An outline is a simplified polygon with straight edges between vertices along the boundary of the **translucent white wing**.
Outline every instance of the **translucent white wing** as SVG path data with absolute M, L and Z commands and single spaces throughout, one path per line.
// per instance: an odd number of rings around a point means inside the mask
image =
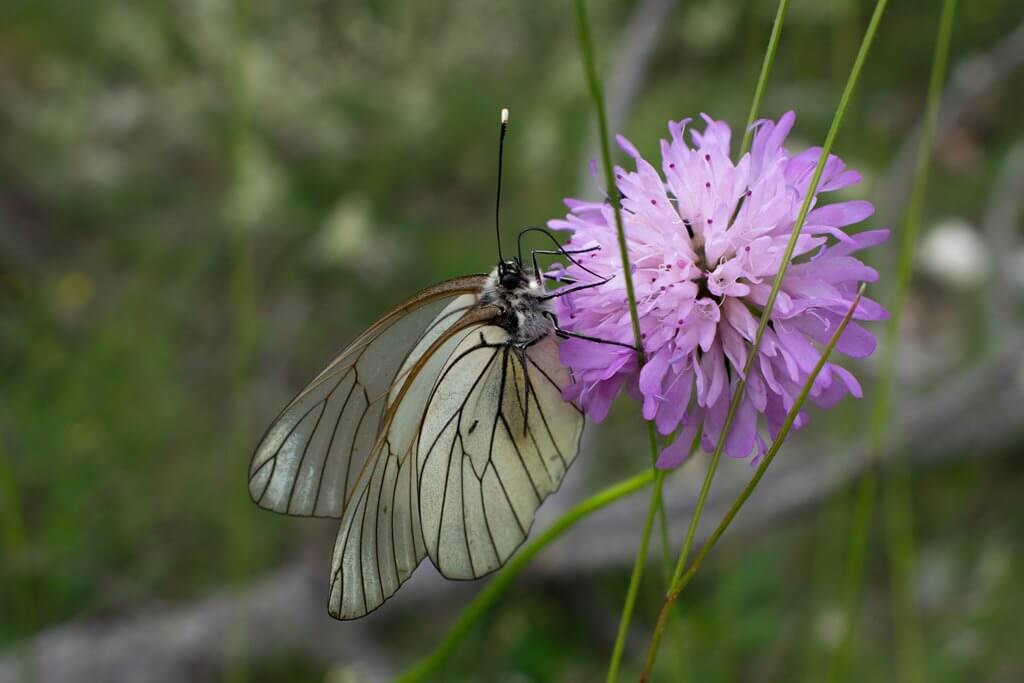
M 378 438 L 389 395 L 404 369 L 408 370 L 416 348 L 425 349 L 424 340 L 435 338 L 452 325 L 475 303 L 485 276 L 468 276 L 444 282 L 420 292 L 382 317 L 360 336 L 286 406 L 267 431 L 256 450 L 249 468 L 249 488 L 252 499 L 260 506 L 281 513 L 303 516 L 341 517 L 367 459 Z
M 395 592 L 426 555 L 420 523 L 420 508 L 415 466 L 414 448 L 432 390 L 453 352 L 472 330 L 480 328 L 478 320 L 492 315 L 487 310 L 477 309 L 450 325 L 434 325 L 409 354 L 390 393 L 381 438 L 362 471 L 357 474 L 352 498 L 341 519 L 332 565 L 329 605 L 329 614 L 340 619 L 357 619 L 375 609 Z M 454 299 L 438 316 L 438 320 L 462 309 L 474 298 L 472 294 Z
M 508 335 L 500 326 L 484 325 L 471 329 L 453 350 L 429 396 L 416 452 L 422 532 L 427 553 L 444 576 L 455 579 L 478 578 L 502 566 L 526 538 L 539 505 L 559 487 L 566 471 L 576 457 L 584 419 L 577 407 L 563 400 L 560 390 L 570 382 L 569 372 L 559 363 L 556 340 L 550 335 L 524 350 L 507 346 Z

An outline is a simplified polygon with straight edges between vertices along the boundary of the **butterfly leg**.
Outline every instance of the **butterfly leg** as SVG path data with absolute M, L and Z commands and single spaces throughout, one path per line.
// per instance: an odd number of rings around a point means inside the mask
M 523 425 L 523 434 L 526 435 L 528 431 L 529 419 L 529 407 L 532 384 L 528 369 L 528 361 L 525 347 L 517 347 L 515 350 L 518 354 L 522 370 L 524 374 L 524 386 Z
M 569 294 L 604 285 L 611 280 L 615 276 L 606 276 L 598 280 L 598 281 L 576 286 L 572 286 L 567 289 L 559 291 L 540 297 L 541 300 L 548 300 L 564 296 Z
M 597 246 L 583 250 L 574 250 L 566 251 L 550 231 L 544 228 L 535 226 L 529 226 L 520 231 L 517 240 L 517 250 L 520 262 L 522 259 L 522 242 L 524 237 L 531 233 L 540 233 L 549 239 L 555 247 L 556 251 L 549 251 L 545 253 L 553 254 L 564 255 L 572 261 L 571 254 L 578 253 L 586 253 L 586 252 L 601 249 Z M 534 250 L 535 253 L 541 250 Z
M 551 250 L 535 249 L 530 252 L 533 254 L 558 255 L 570 256 L 594 252 L 602 248 L 598 245 L 595 246 L 581 249 L 568 250 L 564 249 Z
M 601 250 L 601 245 L 580 249 L 566 250 L 548 230 L 538 227 L 527 227 L 520 232 L 517 240 L 518 258 L 522 262 L 522 241 L 524 236 L 530 233 L 535 232 L 542 234 L 552 242 L 555 248 L 554 250 L 535 249 L 531 251 L 532 260 L 535 272 L 540 273 L 537 262 L 537 254 L 558 255 L 563 256 L 576 266 L 598 278 L 603 276 L 589 269 L 572 256 Z
M 556 336 L 564 339 L 571 338 L 575 338 L 600 344 L 621 346 L 635 352 L 638 350 L 634 345 L 622 342 L 612 340 L 608 340 L 566 330 L 557 326 L 555 332 Z
M 544 250 L 538 249 L 532 250 L 531 255 L 534 272 L 539 274 L 543 278 L 551 279 L 539 269 L 537 257 L 539 254 L 552 255 L 563 255 L 567 258 L 575 265 L 598 278 L 604 278 L 601 275 L 591 270 L 575 259 L 571 258 L 573 254 L 589 253 L 600 249 L 599 245 L 591 248 L 567 251 L 563 249 L 557 250 Z
M 544 254 L 556 255 L 563 254 L 573 263 L 586 272 L 596 276 L 597 281 L 555 292 L 542 297 L 541 300 L 547 300 L 605 284 L 615 277 L 613 275 L 603 276 L 591 270 L 575 260 L 568 254 L 575 253 L 584 253 L 594 251 L 601 247 L 593 247 L 569 252 L 563 250 L 532 250 L 532 257 L 534 272 L 539 273 L 542 278 L 549 279 L 554 279 L 541 272 L 537 263 L 537 254 Z M 565 278 L 559 278 L 555 281 L 564 282 L 570 285 L 574 285 L 578 282 L 577 278 L 569 276 Z
M 634 352 L 638 350 L 634 345 L 617 341 L 604 339 L 564 329 L 559 324 L 556 316 L 551 313 L 546 314 L 553 322 L 555 335 L 562 339 L 575 338 L 600 344 L 621 346 L 629 349 Z
M 575 254 L 589 253 L 599 249 L 601 247 L 593 247 L 587 249 L 565 251 L 567 250 L 542 250 L 540 249 L 532 250 L 531 255 L 534 272 L 539 274 L 543 277 L 549 277 L 539 269 L 537 257 L 539 254 L 550 255 L 565 255 L 572 263 L 593 274 L 597 277 L 601 277 L 570 257 Z

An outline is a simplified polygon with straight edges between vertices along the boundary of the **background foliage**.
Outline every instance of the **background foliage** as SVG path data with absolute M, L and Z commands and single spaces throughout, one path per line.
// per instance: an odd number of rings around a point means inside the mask
M 249 505 L 243 484 L 250 450 L 270 417 L 347 339 L 408 292 L 454 274 L 487 270 L 495 258 L 491 224 L 497 109 L 508 105 L 514 121 L 506 152 L 505 225 L 535 225 L 562 213 L 561 197 L 598 191 L 584 171 L 593 132 L 569 5 L 531 0 L 515 3 L 291 2 L 6 0 L 0 8 L 0 311 L 0 645 L 9 645 L 71 619 L 105 620 L 193 600 L 331 546 L 333 525 L 279 518 Z M 912 489 L 921 552 L 916 589 L 932 681 L 1010 681 L 1024 677 L 1017 624 L 1024 605 L 1024 522 L 1015 495 L 1022 481 L 1018 438 L 1006 453 L 919 472 Z M 837 586 L 849 506 L 844 492 L 834 502 L 725 549 L 693 588 L 684 621 L 688 681 L 817 679 L 836 640 Z M 624 130 L 644 153 L 654 152 L 666 120 L 706 112 L 742 126 L 775 6 L 762 0 L 681 1 L 662 31 Z M 603 672 L 628 568 L 520 586 L 449 668 L 449 680 L 594 680 Z M 854 194 L 871 198 L 922 110 L 938 3 L 914 0 L 892 3 L 835 150 L 867 178 Z M 941 392 L 946 374 L 980 359 L 1019 319 L 1024 263 L 1018 219 L 1009 281 L 955 280 L 925 249 L 910 303 L 911 335 L 900 372 L 922 392 Z M 821 142 L 870 8 L 852 0 L 793 2 L 762 114 L 798 110 L 795 146 Z M 999 170 L 1023 133 L 1024 79 L 1019 73 L 972 102 L 964 122 L 938 142 L 924 231 L 959 220 L 978 238 Z M 647 466 L 633 405 L 623 404 L 580 460 L 590 487 Z M 863 624 L 855 648 L 852 680 L 888 680 L 885 562 L 872 557 Z M 988 49 L 1024 18 L 1013 0 L 963 2 L 954 33 L 952 72 L 964 56 Z M 239 674 L 257 680 L 315 680 L 349 670 L 341 663 L 281 655 Z M 599 55 L 610 70 L 631 2 L 591 3 Z M 402 620 L 398 650 L 410 661 L 437 638 L 436 612 Z M 836 443 L 863 430 L 863 407 L 848 405 L 817 424 L 822 443 Z M 641 593 L 639 623 L 649 629 L 662 585 L 652 570 Z M 991 321 L 992 288 L 1015 303 Z M 339 639 L 351 628 L 386 633 L 375 624 L 336 625 Z M 982 271 L 992 271 L 992 254 L 982 242 Z

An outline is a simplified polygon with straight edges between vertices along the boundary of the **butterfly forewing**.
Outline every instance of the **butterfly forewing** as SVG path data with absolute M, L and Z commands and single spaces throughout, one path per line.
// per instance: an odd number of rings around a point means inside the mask
M 260 506 L 281 513 L 309 516 L 340 517 L 380 433 L 381 423 L 392 387 L 417 348 L 426 349 L 422 342 L 427 337 L 436 337 L 457 321 L 463 310 L 474 302 L 484 282 L 484 276 L 469 276 L 450 280 L 420 292 L 381 318 L 357 339 L 289 403 L 267 431 L 253 457 L 249 472 L 250 495 Z

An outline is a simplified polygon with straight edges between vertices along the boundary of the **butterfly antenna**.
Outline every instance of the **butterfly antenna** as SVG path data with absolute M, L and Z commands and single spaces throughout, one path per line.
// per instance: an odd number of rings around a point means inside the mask
M 498 252 L 499 256 L 499 264 L 504 262 L 501 245 L 500 226 L 500 209 L 502 178 L 503 154 L 504 142 L 507 130 L 509 118 L 509 109 L 503 108 L 500 115 L 500 131 L 498 161 L 497 188 L 495 214 L 495 222 Z

